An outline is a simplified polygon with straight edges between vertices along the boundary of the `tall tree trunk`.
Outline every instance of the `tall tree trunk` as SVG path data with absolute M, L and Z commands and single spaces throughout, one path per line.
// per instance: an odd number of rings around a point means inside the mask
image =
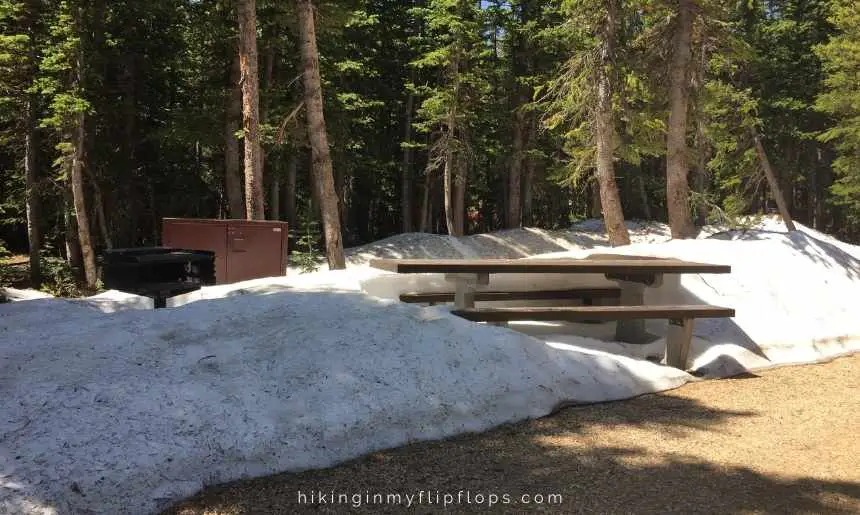
M 686 140 L 687 132 L 687 117 L 690 82 L 691 46 L 694 13 L 692 0 L 679 0 L 677 15 L 677 22 L 672 60 L 670 70 L 670 82 L 669 99 L 670 111 L 667 138 L 667 205 L 671 236 L 675 238 L 689 238 L 696 235 L 689 206 L 689 186 L 688 181 L 689 169 Z
M 239 0 L 237 4 L 239 24 L 239 51 L 241 78 L 244 142 L 245 149 L 244 162 L 246 217 L 252 220 L 261 220 L 265 218 L 264 210 L 265 206 L 263 188 L 262 159 L 259 130 L 259 89 L 256 10 L 256 0 Z
M 103 201 L 103 197 L 100 185 L 95 181 L 91 174 L 90 176 L 92 185 L 94 205 L 97 222 L 104 245 L 107 249 L 113 248 L 112 240 L 106 218 Z
M 465 200 L 468 182 L 469 171 L 467 167 L 469 165 L 462 159 L 458 159 L 454 162 L 457 164 L 454 188 L 454 197 L 453 201 L 454 219 L 455 228 L 457 237 L 465 234 L 465 218 L 466 204 Z
M 41 209 L 38 172 L 37 167 L 37 156 L 38 148 L 34 109 L 35 98 L 31 95 L 27 102 L 26 109 L 25 157 L 24 162 L 25 166 L 26 196 L 26 216 L 29 251 L 29 266 L 31 287 L 38 288 L 42 281 L 40 264 L 41 246 L 41 236 L 40 229 Z
M 444 206 L 445 218 L 448 235 L 458 235 L 454 215 L 454 210 L 453 197 L 455 174 L 454 168 L 455 164 L 453 163 L 454 155 L 453 151 L 447 150 L 448 155 L 445 160 L 443 175 L 443 184 Z
M 261 123 L 267 123 L 270 109 L 273 84 L 274 66 L 276 54 L 276 49 L 274 45 L 269 45 L 266 49 L 265 53 L 263 75 L 264 73 L 264 90 L 263 99 L 261 103 L 260 116 Z M 280 189 L 280 178 L 275 167 L 269 166 L 269 171 L 267 173 L 266 168 L 269 164 L 265 150 L 261 148 L 261 155 L 260 159 L 261 167 L 261 175 L 270 177 L 268 183 L 270 188 L 269 201 L 269 218 L 273 220 L 278 220 L 280 215 L 279 211 Z
M 615 40 L 617 36 L 619 9 L 618 0 L 609 0 L 606 5 L 605 33 L 601 51 L 601 62 L 597 69 L 597 104 L 595 110 L 596 169 L 600 195 L 600 200 L 605 226 L 611 247 L 631 244 L 626 226 L 614 170 L 615 117 L 613 111 L 613 71 L 615 64 Z
M 332 166 L 323 111 L 323 104 L 318 52 L 317 48 L 313 5 L 312 0 L 297 0 L 303 70 L 303 76 L 308 134 L 312 152 L 313 170 L 313 181 L 319 202 L 326 244 L 327 259 L 330 269 L 344 269 L 345 265 L 337 195 L 334 185 Z
M 523 211 L 522 216 L 524 224 L 530 226 L 534 225 L 533 204 L 537 164 L 534 159 L 526 159 L 525 164 L 525 174 L 523 184 Z
M 72 192 L 71 181 L 67 181 L 63 188 L 63 212 L 64 232 L 65 254 L 67 262 L 72 269 L 76 277 L 80 279 L 83 271 L 81 246 L 78 237 L 78 230 L 77 223 L 74 213 L 74 197 Z M 67 169 L 66 172 L 70 174 L 69 166 L 71 163 L 67 160 L 66 165 Z
M 82 257 L 85 283 L 88 288 L 95 288 L 97 280 L 97 273 L 95 255 L 93 248 L 87 207 L 86 202 L 83 174 L 84 158 L 84 147 L 86 140 L 85 113 L 77 113 L 76 118 L 76 125 L 72 139 L 74 148 L 70 161 L 70 178 L 78 236 Z
M 522 226 L 522 177 L 525 130 L 526 118 L 523 108 L 525 101 L 521 96 L 515 115 L 513 134 L 512 152 L 508 177 L 506 223 L 507 228 L 517 228 Z
M 459 100 L 460 78 L 460 66 L 458 49 L 455 49 L 451 58 L 450 71 L 450 76 L 453 81 L 453 99 L 448 109 L 444 138 L 444 146 L 445 160 L 443 177 L 444 212 L 448 235 L 459 236 L 463 234 L 462 227 L 457 224 L 457 209 L 455 200 L 458 165 L 455 161 L 460 159 L 456 150 L 458 130 L 457 123 L 457 104 Z
M 284 204 L 286 221 L 288 222 L 289 228 L 297 228 L 296 197 L 298 158 L 296 157 L 297 149 L 290 153 L 286 164 L 287 168 L 286 172 L 285 191 L 285 200 Z
M 242 109 L 242 90 L 240 84 L 241 75 L 238 51 L 234 56 L 231 68 L 228 101 L 226 110 L 225 129 L 224 137 L 225 141 L 224 161 L 225 189 L 229 207 L 229 217 L 235 219 L 245 219 L 245 205 L 243 197 L 242 176 L 240 161 L 241 149 L 236 134 L 241 127 Z
M 643 163 L 640 163 L 640 172 L 637 177 L 638 189 L 641 203 L 642 203 L 643 214 L 646 220 L 652 220 L 652 215 L 646 185 L 646 179 L 645 177 L 646 169 Z
M 786 201 L 779 183 L 778 177 L 772 168 L 765 151 L 759 134 L 755 129 L 751 129 L 756 150 L 768 183 L 777 205 L 780 214 L 786 226 L 789 231 L 795 231 L 796 228 L 794 224 Z
M 413 216 L 413 197 L 414 193 L 413 168 L 413 150 L 411 146 L 413 114 L 415 99 L 414 93 L 410 90 L 407 97 L 404 125 L 404 142 L 406 145 L 403 150 L 401 177 L 401 217 L 402 225 L 401 230 L 405 233 L 410 232 L 414 229 Z
M 428 169 L 424 174 L 424 183 L 422 201 L 420 209 L 420 224 L 419 231 L 423 233 L 429 230 L 431 223 L 431 216 L 432 206 L 430 205 L 432 184 L 430 171 Z
M 269 205 L 270 217 L 271 220 L 280 220 L 281 215 L 280 202 L 281 193 L 280 189 L 280 178 L 276 176 L 273 176 L 270 184 L 270 201 Z
M 590 218 L 598 219 L 603 217 L 600 190 L 599 184 L 595 182 L 589 186 L 589 208 Z

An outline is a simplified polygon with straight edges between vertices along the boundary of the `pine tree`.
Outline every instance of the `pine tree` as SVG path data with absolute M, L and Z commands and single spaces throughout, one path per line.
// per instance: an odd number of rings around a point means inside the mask
M 487 82 L 480 77 L 480 63 L 483 53 L 480 31 L 481 12 L 475 2 L 468 0 L 431 0 L 426 8 L 416 9 L 423 19 L 430 36 L 439 44 L 413 63 L 418 69 L 431 69 L 438 72 L 438 82 L 421 88 L 419 92 L 425 96 L 418 111 L 418 129 L 432 138 L 427 167 L 428 172 L 441 169 L 443 174 L 443 197 L 446 226 L 450 235 L 463 235 L 465 230 L 465 203 L 468 175 L 474 156 L 471 140 L 475 109 Z
M 242 92 L 243 132 L 245 145 L 244 163 L 246 217 L 252 220 L 261 220 L 265 218 L 264 207 L 262 148 L 260 144 L 259 89 L 256 0 L 237 0 L 239 30 L 239 39 L 240 83 Z
M 330 269 L 341 269 L 345 268 L 338 200 L 334 185 L 333 171 L 323 110 L 323 99 L 316 38 L 314 5 L 312 0 L 297 0 L 303 69 L 303 78 L 308 124 L 308 136 L 311 145 L 313 165 L 313 179 L 316 196 L 320 207 L 326 246 L 326 253 Z
M 860 224 L 860 83 L 857 79 L 860 73 L 860 6 L 851 0 L 833 0 L 830 20 L 838 31 L 829 42 L 815 49 L 822 61 L 826 75 L 825 82 L 827 90 L 818 97 L 817 109 L 834 117 L 836 123 L 829 129 L 824 131 L 819 138 L 823 141 L 835 143 L 839 155 L 832 165 L 839 177 L 831 189 L 839 204 L 847 207 L 849 221 L 856 227 Z
M 576 183 L 585 170 L 595 170 L 603 216 L 610 244 L 614 246 L 630 244 L 615 174 L 615 162 L 618 155 L 619 138 L 618 133 L 621 83 L 626 73 L 623 61 L 625 48 L 620 48 L 623 18 L 626 13 L 624 1 L 596 2 L 590 0 L 566 1 L 567 29 L 576 45 L 573 56 L 566 63 L 563 74 L 550 84 L 553 101 L 549 105 L 548 127 L 574 127 L 564 135 L 574 161 L 570 180 Z

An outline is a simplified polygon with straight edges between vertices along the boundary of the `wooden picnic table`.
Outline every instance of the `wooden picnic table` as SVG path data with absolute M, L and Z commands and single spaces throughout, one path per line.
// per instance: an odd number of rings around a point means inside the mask
M 643 306 L 645 288 L 661 286 L 663 274 L 723 274 L 731 272 L 731 266 L 686 261 L 672 258 L 661 258 L 604 254 L 580 259 L 375 259 L 370 262 L 371 267 L 401 274 L 418 273 L 436 273 L 445 274 L 445 278 L 455 286 L 455 309 L 474 309 L 475 294 L 481 287 L 489 284 L 489 276 L 493 274 L 517 273 L 522 274 L 603 274 L 607 279 L 617 283 L 620 288 L 620 305 L 625 306 Z M 640 343 L 647 338 L 644 319 L 624 319 L 617 322 L 616 339 L 620 341 Z

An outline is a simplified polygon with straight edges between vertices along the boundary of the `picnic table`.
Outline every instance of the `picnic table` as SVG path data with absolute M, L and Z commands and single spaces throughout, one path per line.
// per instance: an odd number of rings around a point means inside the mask
M 513 320 L 565 320 L 574 321 L 591 320 L 616 321 L 616 340 L 631 343 L 647 343 L 649 339 L 645 329 L 645 319 L 668 318 L 671 324 L 678 327 L 677 331 L 670 328 L 670 339 L 676 339 L 680 354 L 675 360 L 686 360 L 686 350 L 692 337 L 692 325 L 694 318 L 735 316 L 733 309 L 706 305 L 678 306 L 644 306 L 645 289 L 662 286 L 664 274 L 723 274 L 731 272 L 731 266 L 685 261 L 680 259 L 600 254 L 581 259 L 373 259 L 369 265 L 375 268 L 401 274 L 430 273 L 444 274 L 445 279 L 453 285 L 454 313 L 473 321 L 498 322 Z M 619 302 L 617 306 L 578 306 L 546 308 L 475 308 L 475 300 L 495 300 L 489 292 L 482 291 L 490 284 L 489 277 L 496 274 L 602 274 L 617 285 Z

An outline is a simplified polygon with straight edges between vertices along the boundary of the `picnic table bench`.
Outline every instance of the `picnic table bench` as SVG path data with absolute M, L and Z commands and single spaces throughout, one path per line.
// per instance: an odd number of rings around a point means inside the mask
M 730 266 L 685 261 L 677 259 L 605 254 L 581 259 L 465 259 L 446 260 L 426 259 L 376 259 L 369 262 L 372 267 L 396 273 L 440 273 L 454 286 L 453 292 L 414 292 L 400 295 L 405 302 L 454 302 L 455 308 L 452 313 L 474 322 L 503 323 L 516 320 L 547 321 L 581 321 L 595 320 L 616 322 L 616 340 L 629 343 L 646 343 L 650 341 L 644 325 L 646 319 L 668 319 L 669 325 L 666 354 L 668 364 L 681 368 L 686 367 L 695 318 L 734 317 L 734 309 L 719 306 L 699 305 L 645 306 L 644 301 L 645 288 L 662 286 L 664 274 L 709 273 L 730 273 Z M 617 284 L 615 288 L 577 288 L 562 290 L 541 290 L 525 292 L 503 292 L 481 291 L 489 282 L 490 275 L 506 273 L 531 274 L 603 274 L 605 278 Z M 583 299 L 585 304 L 557 307 L 537 307 L 475 308 L 475 301 L 568 299 Z M 594 298 L 614 297 L 618 297 L 618 305 L 600 306 L 589 305 Z

